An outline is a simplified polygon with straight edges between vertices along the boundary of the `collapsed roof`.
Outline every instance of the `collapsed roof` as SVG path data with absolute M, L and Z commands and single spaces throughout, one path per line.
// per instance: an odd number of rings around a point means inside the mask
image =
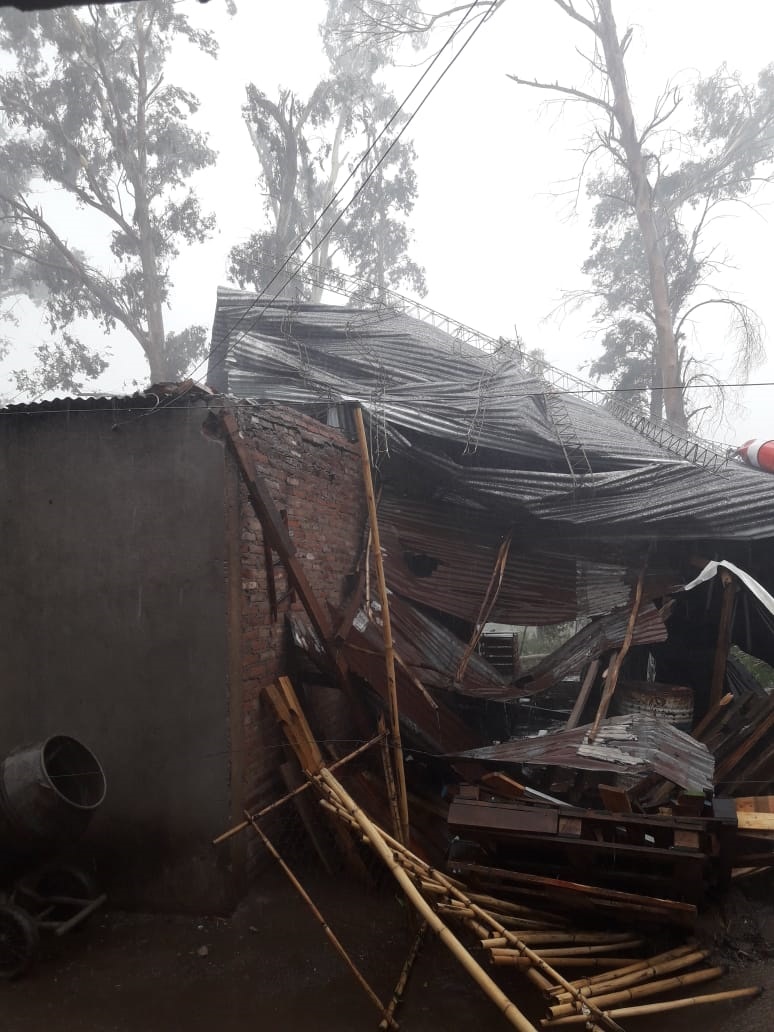
M 774 536 L 774 480 L 735 461 L 725 462 L 717 449 L 692 437 L 669 435 L 669 447 L 655 440 L 658 428 L 618 401 L 613 407 L 596 405 L 574 391 L 561 392 L 541 376 L 530 373 L 522 351 L 503 341 L 486 350 L 387 306 L 357 307 L 258 301 L 255 294 L 221 288 L 218 293 L 209 383 L 235 397 L 320 407 L 358 401 L 370 417 L 373 444 L 414 472 L 425 500 L 440 507 L 456 521 L 490 515 L 493 533 L 509 525 L 552 527 L 555 534 L 610 540 L 760 539 Z

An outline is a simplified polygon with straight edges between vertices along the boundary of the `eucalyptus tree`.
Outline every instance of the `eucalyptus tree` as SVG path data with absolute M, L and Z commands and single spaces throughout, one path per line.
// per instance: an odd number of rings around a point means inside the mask
M 586 160 L 607 162 L 603 172 L 590 181 L 588 189 L 594 201 L 594 233 L 591 254 L 583 268 L 592 278 L 592 295 L 599 299 L 598 317 L 607 323 L 603 355 L 591 368 L 596 375 L 611 375 L 620 384 L 650 391 L 650 411 L 681 427 L 688 423 L 684 389 L 700 365 L 687 347 L 686 324 L 701 305 L 724 303 L 734 312 L 740 363 L 744 371 L 760 355 L 760 330 L 756 317 L 745 304 L 728 297 L 706 295 L 718 264 L 707 241 L 706 229 L 723 204 L 751 199 L 756 183 L 771 179 L 774 150 L 774 65 L 762 71 L 755 85 L 746 84 L 723 68 L 697 84 L 692 92 L 692 122 L 682 126 L 678 114 L 683 101 L 679 90 L 667 87 L 644 125 L 635 118 L 626 71 L 626 55 L 632 36 L 631 28 L 619 37 L 611 0 L 552 0 L 556 7 L 586 34 L 591 85 L 585 88 L 510 75 L 519 84 L 578 101 L 597 111 L 598 117 L 589 141 Z
M 391 58 L 391 48 L 371 39 L 351 42 L 364 15 L 359 0 L 328 0 L 327 16 L 321 30 L 328 66 L 326 76 L 305 99 L 289 89 L 280 89 L 277 99 L 250 83 L 243 115 L 258 159 L 264 226 L 231 251 L 231 273 L 240 284 L 287 295 L 320 300 L 327 277 L 339 270 L 371 282 L 377 297 L 388 289 L 406 288 L 424 294 L 424 272 L 409 254 L 411 234 L 407 222 L 417 195 L 414 148 L 409 141 L 390 142 L 409 116 L 397 112 L 398 102 L 381 78 Z M 294 263 L 284 267 L 289 256 L 307 264 L 312 279 L 290 278 Z M 391 119 L 390 132 L 381 136 L 381 130 Z
M 28 293 L 44 304 L 52 333 L 51 343 L 39 349 L 37 370 L 18 374 L 20 385 L 29 389 L 76 388 L 106 367 L 102 349 L 89 348 L 77 335 L 78 319 L 96 319 L 108 334 L 118 327 L 128 331 L 144 352 L 152 382 L 180 377 L 207 339 L 204 327 L 186 326 L 168 332 L 164 316 L 172 284 L 172 265 L 182 247 L 202 242 L 214 228 L 214 216 L 203 213 L 190 177 L 216 160 L 204 134 L 189 124 L 199 105 L 196 95 L 166 79 L 167 60 L 174 44 L 182 39 L 214 58 L 218 50 L 212 34 L 195 29 L 174 0 L 147 0 L 135 4 L 56 9 L 33 14 L 7 10 L 0 15 L 0 43 L 10 69 L 0 76 L 0 103 L 5 131 L 0 146 L 0 213 L 5 231 L 0 248 L 14 267 L 15 289 Z M 80 214 L 75 219 L 61 197 L 74 201 Z M 107 240 L 101 254 L 94 237 Z

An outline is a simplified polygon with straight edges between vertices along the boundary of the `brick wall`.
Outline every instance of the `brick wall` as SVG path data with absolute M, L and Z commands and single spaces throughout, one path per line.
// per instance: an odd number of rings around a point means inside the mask
M 258 474 L 262 476 L 278 508 L 287 514 L 287 525 L 309 581 L 322 604 L 340 607 L 347 596 L 347 577 L 354 572 L 359 558 L 367 515 L 358 447 L 339 432 L 295 411 L 273 404 L 257 405 L 241 403 L 237 412 L 241 431 L 254 448 Z M 272 707 L 262 696 L 262 686 L 289 672 L 290 643 L 286 617 L 291 610 L 303 607 L 290 596 L 287 574 L 277 555 L 271 552 L 278 609 L 277 619 L 272 621 L 262 529 L 240 477 L 239 498 L 241 597 L 241 704 L 243 715 L 241 758 L 242 805 L 254 810 L 280 794 L 279 765 L 285 758 Z

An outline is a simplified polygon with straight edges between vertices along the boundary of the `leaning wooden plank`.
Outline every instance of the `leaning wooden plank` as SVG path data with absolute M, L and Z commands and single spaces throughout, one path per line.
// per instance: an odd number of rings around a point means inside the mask
M 624 1018 L 644 1016 L 711 1003 L 728 1001 L 736 999 L 757 997 L 763 991 L 761 986 L 756 986 L 693 997 L 615 1009 L 605 1013 L 611 1018 Z M 579 1014 L 555 1020 L 541 1019 L 541 1027 L 552 1027 L 585 1023 L 590 1032 L 599 1032 L 599 1025 L 590 1025 L 588 1015 Z
M 572 711 L 565 726 L 565 730 L 571 730 L 578 726 L 599 670 L 600 663 L 599 659 L 594 659 L 587 670 L 576 701 Z
M 589 734 L 589 741 L 594 742 L 597 736 L 600 724 L 604 721 L 617 686 L 617 682 L 623 662 L 631 645 L 642 598 L 646 567 L 644 564 L 638 579 L 633 603 L 623 642 L 620 649 L 615 652 L 609 667 L 603 691 L 593 725 Z
M 226 432 L 226 439 L 237 462 L 253 506 L 271 547 L 277 552 L 287 570 L 289 579 L 301 600 L 334 668 L 339 672 L 343 671 L 342 661 L 333 643 L 334 631 L 329 615 L 314 592 L 296 552 L 295 547 L 278 509 L 263 479 L 257 475 L 255 459 L 246 441 L 242 436 L 234 413 L 225 408 L 220 415 L 221 422 Z
M 721 570 L 721 581 L 723 585 L 723 593 L 716 648 L 714 659 L 710 690 L 710 703 L 713 707 L 721 700 L 729 652 L 731 645 L 732 628 L 737 588 L 736 580 L 730 572 Z
M 308 894 L 255 819 L 245 812 L 245 817 L 250 823 L 266 849 L 276 861 L 300 897 L 307 905 L 316 919 L 321 925 L 326 936 L 334 948 L 346 963 L 358 983 L 381 1014 L 388 1028 L 397 1029 L 398 1026 L 357 967 Z
M 480 966 L 429 905 L 404 869 L 396 860 L 382 833 L 371 822 L 329 771 L 323 768 L 320 772 L 320 777 L 356 823 L 374 850 L 391 872 L 406 896 L 423 919 L 514 1028 L 524 1032 L 536 1032 L 535 1027 Z
M 305 772 L 313 774 L 318 772 L 324 764 L 324 759 L 297 697 L 291 681 L 285 677 L 280 677 L 277 684 L 266 685 L 266 691 L 288 740 Z M 350 837 L 335 821 L 332 828 L 338 846 L 350 869 L 367 884 L 371 880 L 366 868 Z
M 311 787 L 312 782 L 307 782 L 264 807 L 259 811 L 251 816 L 258 819 L 288 802 L 297 795 L 307 790 Z M 373 738 L 348 754 L 329 766 L 331 770 L 336 770 L 369 749 L 380 741 L 382 736 L 378 735 Z M 233 826 L 212 840 L 212 845 L 216 846 L 250 827 L 250 820 L 246 819 Z
M 756 726 L 752 733 L 743 740 L 734 752 L 724 758 L 716 768 L 715 775 L 716 784 L 720 784 L 726 777 L 732 773 L 737 765 L 762 738 L 769 733 L 774 725 L 774 709 L 773 707 L 764 720 Z

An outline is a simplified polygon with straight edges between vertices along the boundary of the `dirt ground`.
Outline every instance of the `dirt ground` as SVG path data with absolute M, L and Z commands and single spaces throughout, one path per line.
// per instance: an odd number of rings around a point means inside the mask
M 322 930 L 278 873 L 271 871 L 230 919 L 104 912 L 70 937 L 45 942 L 35 966 L 23 980 L 0 984 L 0 1029 L 4 1032 L 208 1032 L 356 1032 L 377 1027 L 378 1015 L 326 941 Z M 625 1027 L 646 1032 L 682 1032 L 700 1027 L 703 1032 L 771 1032 L 774 1022 L 774 879 L 765 878 L 743 893 L 735 889 L 721 908 L 703 921 L 701 935 L 714 946 L 716 961 L 730 963 L 731 971 L 720 981 L 697 987 L 697 994 L 759 983 L 770 989 L 759 998 L 628 1021 Z M 308 889 L 377 992 L 388 999 L 410 941 L 406 910 L 390 886 L 371 891 L 308 872 L 303 877 Z M 468 1032 L 509 1027 L 437 940 L 425 943 L 398 1017 L 404 1032 Z M 516 972 L 499 978 L 503 987 L 534 1022 L 543 1014 L 542 1002 Z

